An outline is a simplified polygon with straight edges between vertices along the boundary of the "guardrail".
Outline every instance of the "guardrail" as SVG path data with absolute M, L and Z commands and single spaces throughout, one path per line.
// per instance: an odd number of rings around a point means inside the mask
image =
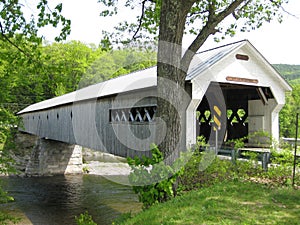
M 283 141 L 288 143 L 292 145 L 293 147 L 295 143 L 295 138 L 282 138 Z M 297 145 L 299 145 L 300 143 L 300 139 L 297 139 Z
M 252 152 L 257 154 L 258 156 L 258 160 L 261 161 L 263 170 L 266 171 L 268 170 L 268 164 L 270 163 L 270 159 L 271 155 L 270 149 L 266 148 L 240 148 L 236 150 L 231 148 L 221 148 L 217 150 L 218 155 L 227 155 L 231 157 L 231 160 L 234 164 L 237 159 L 242 158 L 242 152 Z M 204 147 L 206 148 L 201 148 L 200 151 L 215 151 L 215 148 L 213 147 Z

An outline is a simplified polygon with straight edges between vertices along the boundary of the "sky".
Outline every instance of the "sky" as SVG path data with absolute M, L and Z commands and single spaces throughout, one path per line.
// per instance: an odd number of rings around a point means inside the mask
M 276 21 L 272 21 L 271 23 L 266 23 L 259 29 L 249 32 L 243 33 L 239 33 L 233 38 L 228 37 L 219 44 L 214 42 L 212 37 L 209 39 L 201 49 L 202 50 L 212 48 L 217 46 L 245 39 L 248 39 L 265 58 L 272 64 L 295 64 L 300 65 L 300 0 L 290 0 L 288 4 L 284 6 L 284 9 L 295 16 L 293 16 L 286 14 L 282 23 L 281 24 Z M 78 40 L 88 44 L 93 43 L 98 45 L 102 37 L 102 30 L 106 30 L 111 31 L 114 25 L 116 25 L 119 21 L 127 19 L 133 14 L 133 12 L 125 11 L 119 14 L 117 18 L 104 18 L 99 16 L 102 9 L 100 4 L 95 0 L 61 0 L 63 3 L 63 15 L 71 20 L 71 34 L 68 38 L 68 40 Z M 42 30 L 42 33 L 48 41 L 52 41 L 55 34 L 55 31 L 48 30 Z M 190 38 L 184 38 L 184 48 L 188 45 Z M 59 0 L 52 0 L 51 5 L 61 1 Z

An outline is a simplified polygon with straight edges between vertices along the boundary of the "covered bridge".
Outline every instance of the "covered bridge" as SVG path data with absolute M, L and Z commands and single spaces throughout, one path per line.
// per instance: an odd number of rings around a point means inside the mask
M 22 131 L 45 138 L 83 146 L 121 156 L 131 156 L 143 154 L 149 154 L 148 150 L 151 143 L 155 142 L 155 135 L 152 135 L 156 128 L 155 116 L 157 108 L 157 75 L 156 66 L 87 87 L 65 95 L 34 104 L 29 106 L 18 113 L 23 121 Z M 245 40 L 202 52 L 193 61 L 186 78 L 186 91 L 191 98 L 185 113 L 185 123 L 184 142 L 187 147 L 194 144 L 198 135 L 204 135 L 209 141 L 214 135 L 212 127 L 214 123 L 212 114 L 215 106 L 219 107 L 222 114 L 221 119 L 222 140 L 242 137 L 251 132 L 263 130 L 269 132 L 275 139 L 279 139 L 279 128 L 278 115 L 285 102 L 285 91 L 291 91 L 291 87 L 257 50 L 249 41 Z

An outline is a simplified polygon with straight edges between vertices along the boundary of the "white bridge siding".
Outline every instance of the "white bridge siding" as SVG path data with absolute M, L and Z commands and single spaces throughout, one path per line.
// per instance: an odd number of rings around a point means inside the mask
M 150 144 L 156 143 L 156 137 L 162 136 L 166 130 L 157 128 L 159 124 L 154 120 L 157 103 L 156 97 L 157 93 L 157 75 L 156 67 L 147 69 L 87 87 L 78 91 L 31 105 L 18 113 L 23 119 L 24 126 L 21 130 L 41 137 L 83 146 L 121 156 L 149 155 Z M 291 91 L 291 87 L 287 83 L 280 75 L 248 41 L 242 41 L 203 52 L 197 55 L 190 67 L 186 80 L 186 89 L 192 101 L 183 103 L 188 106 L 183 115 L 183 135 L 180 144 L 189 147 L 195 143 L 199 124 L 196 124 L 196 110 L 206 110 L 208 98 L 208 94 L 214 95 L 213 98 L 222 105 L 222 129 L 226 129 L 227 120 L 226 115 L 227 109 L 233 108 L 237 110 L 239 106 L 234 106 L 235 102 L 240 103 L 247 114 L 248 118 L 245 131 L 249 132 L 263 130 L 269 132 L 275 139 L 279 138 L 278 114 L 285 102 L 285 91 Z M 212 88 L 219 87 L 217 92 Z M 206 128 L 210 121 L 206 120 Z M 156 134 L 156 130 L 161 133 Z M 238 130 L 235 135 L 239 135 Z M 224 130 L 224 134 L 228 131 Z

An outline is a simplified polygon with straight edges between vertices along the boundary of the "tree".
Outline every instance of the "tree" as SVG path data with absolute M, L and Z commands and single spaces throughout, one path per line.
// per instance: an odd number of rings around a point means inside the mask
M 48 4 L 48 0 L 41 0 L 37 1 L 36 7 L 38 14 L 37 16 L 31 15 L 31 18 L 28 18 L 23 14 L 27 7 L 27 11 L 31 9 L 26 1 L 18 0 L 5 0 L 0 2 L 0 41 L 6 41 L 13 45 L 21 51 L 25 53 L 24 49 L 20 45 L 19 40 L 25 39 L 32 43 L 41 43 L 42 38 L 38 36 L 38 29 L 50 25 L 54 27 L 61 26 L 60 34 L 54 39 L 57 41 L 65 40 L 68 34 L 70 34 L 70 27 L 71 21 L 67 19 L 61 14 L 62 10 L 62 3 L 58 4 L 52 9 Z M 12 40 L 12 38 L 17 38 L 16 40 Z
M 184 89 L 186 74 L 192 59 L 200 48 L 210 35 L 215 35 L 217 39 L 223 38 L 227 35 L 233 36 L 237 30 L 244 31 L 249 31 L 261 27 L 264 22 L 269 22 L 276 17 L 281 22 L 284 10 L 282 5 L 288 2 L 288 0 L 214 0 L 143 0 L 139 1 L 131 0 L 127 0 L 124 6 L 129 7 L 133 10 L 139 8 L 141 12 L 136 21 L 130 23 L 127 21 L 119 24 L 114 34 L 110 36 L 117 43 L 126 43 L 134 40 L 140 37 L 158 39 L 158 61 L 157 66 L 159 101 L 158 102 L 158 116 L 164 120 L 168 129 L 166 137 L 160 148 L 167 156 L 179 150 L 176 146 L 181 138 L 180 134 L 183 129 L 180 123 L 179 115 L 184 108 L 182 106 L 182 97 L 179 90 Z M 121 7 L 118 0 L 100 0 L 107 8 L 102 12 L 101 16 L 109 16 L 117 14 Z M 186 51 L 182 52 L 182 44 L 183 36 L 187 33 L 194 34 L 194 39 Z M 170 88 L 165 83 L 166 79 L 177 84 L 178 89 Z M 173 103 L 166 105 L 164 99 Z M 124 31 L 128 31 L 129 36 L 124 35 Z M 229 21 L 224 23 L 225 19 Z
M 70 23 L 72 22 L 61 15 L 62 9 L 62 4 L 58 4 L 52 9 L 48 5 L 48 0 L 42 0 L 36 1 L 36 6 L 38 13 L 35 19 L 33 15 L 29 19 L 25 16 L 24 12 L 29 3 L 21 0 L 4 0 L 0 2 L 0 79 L 0 85 L 1 89 L 0 98 L 0 145 L 4 143 L 10 131 L 9 127 L 15 124 L 17 120 L 13 113 L 19 110 L 16 102 L 25 104 L 32 103 L 32 96 L 37 96 L 31 92 L 40 91 L 38 78 L 35 83 L 30 82 L 34 75 L 39 73 L 32 73 L 32 69 L 36 69 L 39 62 L 35 60 L 40 56 L 38 50 L 43 38 L 38 36 L 38 29 L 50 25 L 54 27 L 60 26 L 61 30 L 56 39 L 58 41 L 64 40 L 70 32 Z
M 296 113 L 299 112 L 300 100 L 300 86 L 299 84 L 296 84 L 292 85 L 293 91 L 287 95 L 286 98 L 286 103 L 280 112 L 279 116 L 280 124 L 280 135 L 283 137 L 294 138 L 296 133 Z
M 98 58 L 91 64 L 86 73 L 80 82 L 79 87 L 80 88 L 100 82 L 122 75 L 147 68 L 156 64 L 156 54 L 154 51 L 141 49 L 132 48 L 126 49 L 103 51 L 99 50 L 102 54 L 98 54 Z
M 87 70 L 94 61 L 102 53 L 96 49 L 93 50 L 91 47 L 77 41 L 72 41 L 65 43 L 56 43 L 50 44 L 43 46 L 41 50 L 42 54 L 41 58 L 43 70 L 40 76 L 42 76 L 44 80 L 43 83 L 43 87 L 44 93 L 47 93 L 49 98 L 60 95 L 77 90 L 78 89 L 78 85 L 82 78 L 86 73 Z

